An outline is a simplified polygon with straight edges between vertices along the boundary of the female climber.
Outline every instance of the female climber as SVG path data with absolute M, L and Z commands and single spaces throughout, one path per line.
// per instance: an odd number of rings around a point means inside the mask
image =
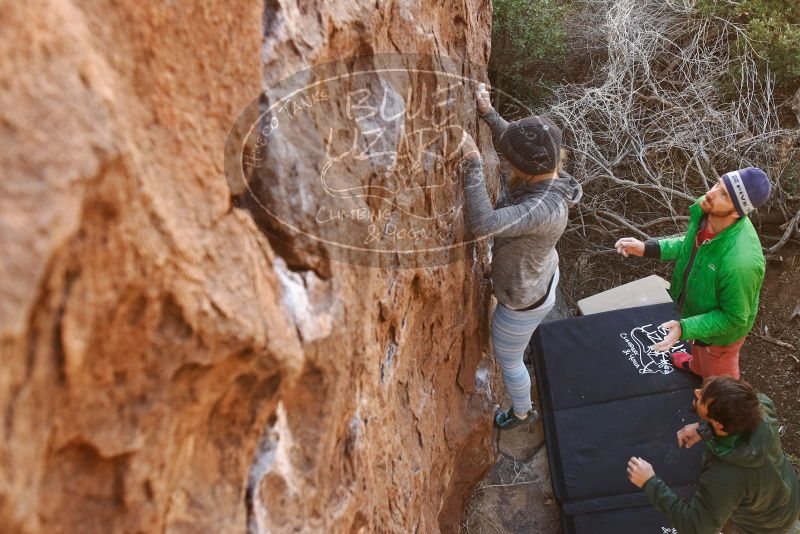
M 504 381 L 512 406 L 506 410 L 498 410 L 493 420 L 499 429 L 510 429 L 522 424 L 532 424 L 540 417 L 531 402 L 531 380 L 523 361 L 523 354 L 534 331 L 554 306 L 559 278 L 558 257 L 555 247 L 567 224 L 569 207 L 577 203 L 582 195 L 581 185 L 562 169 L 564 155 L 561 148 L 562 132 L 552 121 L 542 116 L 534 116 L 508 123 L 493 109 L 486 86 L 481 83 L 475 95 L 479 116 L 490 126 L 495 149 L 509 162 L 511 173 L 507 180 L 501 179 L 501 195 L 495 207 L 491 204 L 485 183 L 481 156 L 472 137 L 465 131 L 462 143 L 461 170 L 464 176 L 465 188 L 464 197 L 466 225 L 476 238 L 493 237 L 491 275 L 494 294 L 498 302 L 492 318 L 492 340 L 495 356 L 502 370 Z

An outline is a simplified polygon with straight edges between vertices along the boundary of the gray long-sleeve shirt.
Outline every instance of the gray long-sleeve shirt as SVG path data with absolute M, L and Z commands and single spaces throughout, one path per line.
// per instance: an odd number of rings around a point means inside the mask
M 475 156 L 462 161 L 462 171 L 465 177 L 465 220 L 470 231 L 478 238 L 493 236 L 491 275 L 495 295 L 499 302 L 509 308 L 518 310 L 526 308 L 543 297 L 558 265 L 558 255 L 554 247 L 567 225 L 569 206 L 576 204 L 582 196 L 581 185 L 566 172 L 559 172 L 559 178 L 532 183 L 522 181 L 502 194 L 496 208 L 491 205 L 484 179 L 482 158 Z M 508 124 L 494 109 L 480 116 L 489 124 L 496 150 L 499 145 L 499 140 Z

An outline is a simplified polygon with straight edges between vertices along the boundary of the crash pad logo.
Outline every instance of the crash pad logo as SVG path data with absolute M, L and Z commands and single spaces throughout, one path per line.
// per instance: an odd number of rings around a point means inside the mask
M 651 324 L 634 327 L 629 333 L 624 332 L 619 335 L 627 346 L 622 352 L 628 359 L 640 374 L 660 373 L 666 375 L 672 372 L 674 368 L 670 362 L 670 353 L 685 350 L 684 345 L 680 342 L 667 351 L 657 351 L 652 347 L 666 338 L 668 332 L 660 327 L 655 327 Z

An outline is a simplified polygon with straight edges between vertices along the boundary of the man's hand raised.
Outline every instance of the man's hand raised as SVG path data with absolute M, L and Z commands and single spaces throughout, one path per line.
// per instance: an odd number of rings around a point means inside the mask
M 629 480 L 635 485 L 640 488 L 642 488 L 648 480 L 655 476 L 655 474 L 651 464 L 644 460 L 638 457 L 631 457 L 628 463 L 627 471 Z
M 634 238 L 627 237 L 621 239 L 616 242 L 615 247 L 618 253 L 619 253 L 626 257 L 630 255 L 638 256 L 640 257 L 644 255 L 645 247 L 643 242 Z
M 660 342 L 651 347 L 658 352 L 665 352 L 672 348 L 682 335 L 682 329 L 679 321 L 671 320 L 660 325 L 660 328 L 667 331 L 666 337 Z
M 702 438 L 697 431 L 700 423 L 694 423 L 685 426 L 677 432 L 678 447 L 689 448 L 702 440 Z

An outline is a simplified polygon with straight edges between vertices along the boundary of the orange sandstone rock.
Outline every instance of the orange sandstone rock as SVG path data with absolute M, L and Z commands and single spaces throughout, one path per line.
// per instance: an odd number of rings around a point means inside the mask
M 0 3 L 0 81 L 0 415 L 0 531 L 29 533 L 242 532 L 454 532 L 468 491 L 492 462 L 487 315 L 489 295 L 485 244 L 470 245 L 459 261 L 401 269 L 367 267 L 280 241 L 254 210 L 239 205 L 247 191 L 224 176 L 226 139 L 239 114 L 265 89 L 303 69 L 329 60 L 367 53 L 402 52 L 449 56 L 464 66 L 464 77 L 486 80 L 491 5 L 483 2 L 250 1 L 96 2 L 42 0 Z M 457 95 L 458 117 L 476 126 L 468 85 Z M 268 190 L 272 200 L 298 201 L 284 175 Z M 314 210 L 299 210 L 291 216 L 303 228 L 314 229 Z M 438 202 L 459 202 L 458 183 L 442 192 Z M 458 218 L 452 241 L 465 238 Z M 488 148 L 487 131 L 478 140 Z M 312 121 L 307 131 L 321 135 Z

